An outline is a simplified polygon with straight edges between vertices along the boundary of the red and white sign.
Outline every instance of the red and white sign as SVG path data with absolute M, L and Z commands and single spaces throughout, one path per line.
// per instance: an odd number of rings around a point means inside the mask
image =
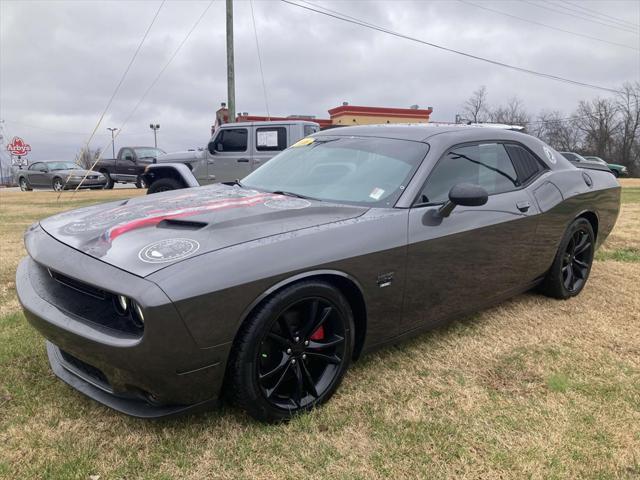
M 31 151 L 31 147 L 29 144 L 25 143 L 23 139 L 19 137 L 13 137 L 12 141 L 7 146 L 7 150 L 11 152 L 12 155 L 21 156 L 27 155 Z

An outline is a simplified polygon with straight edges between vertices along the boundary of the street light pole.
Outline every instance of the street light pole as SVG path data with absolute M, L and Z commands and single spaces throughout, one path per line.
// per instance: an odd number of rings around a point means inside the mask
M 227 64 L 227 90 L 228 122 L 236 122 L 235 95 L 234 47 L 233 36 L 233 0 L 226 0 L 226 42 Z
M 157 147 L 157 131 L 160 127 L 160 125 L 158 124 L 150 124 L 150 128 L 153 130 L 154 134 L 154 145 L 156 149 Z
M 112 140 L 112 158 L 115 158 L 115 153 L 114 136 L 114 132 L 118 130 L 118 128 L 106 128 L 111 132 Z

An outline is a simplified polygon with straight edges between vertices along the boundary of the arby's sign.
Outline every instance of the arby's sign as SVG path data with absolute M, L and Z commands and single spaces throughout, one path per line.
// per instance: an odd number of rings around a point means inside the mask
M 22 138 L 15 136 L 12 140 L 7 146 L 7 150 L 13 155 L 18 156 L 24 156 L 28 154 L 31 150 L 31 146 L 25 142 Z

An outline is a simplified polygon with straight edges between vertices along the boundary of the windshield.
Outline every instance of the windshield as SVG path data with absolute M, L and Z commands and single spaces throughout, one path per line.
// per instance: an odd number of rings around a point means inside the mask
M 155 158 L 166 153 L 162 150 L 157 148 L 145 147 L 140 148 L 134 148 L 137 158 Z
M 82 170 L 83 168 L 77 164 L 71 162 L 63 161 L 58 162 L 47 162 L 47 166 L 50 171 L 63 170 L 75 170 L 79 169 Z
M 590 156 L 586 156 L 588 157 L 583 157 L 588 161 L 606 165 L 606 162 L 600 158 L 598 157 Z
M 360 205 L 386 207 L 393 206 L 428 151 L 428 145 L 421 142 L 376 138 L 340 137 L 319 136 L 306 138 L 287 149 L 253 172 L 242 180 L 242 186 L 273 192 L 278 191 L 321 200 Z

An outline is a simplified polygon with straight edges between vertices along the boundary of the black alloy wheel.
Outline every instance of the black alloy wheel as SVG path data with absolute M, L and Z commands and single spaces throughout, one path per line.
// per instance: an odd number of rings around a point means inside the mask
M 542 292 L 551 297 L 565 299 L 578 295 L 584 287 L 590 274 L 595 248 L 595 237 L 592 225 L 584 218 L 578 218 L 568 228 L 561 242 L 553 263 L 541 285 Z
M 264 397 L 276 407 L 286 410 L 304 408 L 311 405 L 329 388 L 336 376 L 345 357 L 346 350 L 345 339 L 345 320 L 335 305 L 327 299 L 312 297 L 300 301 L 290 306 L 276 318 L 266 336 L 261 343 L 258 353 L 258 380 Z
M 282 421 L 299 412 L 309 410 L 329 399 L 337 388 L 350 363 L 353 349 L 352 335 L 353 329 L 353 318 L 349 304 L 337 289 L 323 282 L 305 281 L 286 288 L 268 299 L 242 327 L 232 353 L 228 373 L 233 400 L 255 418 L 270 422 Z
M 572 293 L 578 291 L 583 287 L 590 269 L 593 253 L 593 242 L 588 231 L 584 227 L 574 232 L 569 243 L 568 243 L 562 258 L 562 277 L 565 288 Z

